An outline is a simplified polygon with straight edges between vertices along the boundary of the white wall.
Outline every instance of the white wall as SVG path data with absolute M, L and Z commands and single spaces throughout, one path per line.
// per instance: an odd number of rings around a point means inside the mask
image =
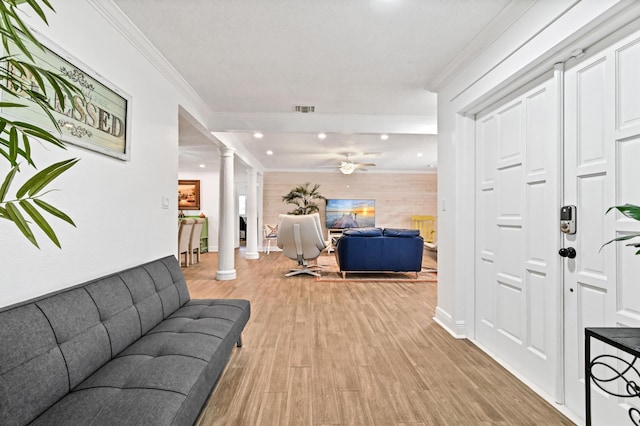
M 474 217 L 475 201 L 473 196 L 475 143 L 473 114 L 544 71 L 552 69 L 554 62 L 567 61 L 574 49 L 587 47 L 624 23 L 638 17 L 638 2 L 628 2 L 621 0 L 584 0 L 577 2 L 570 0 L 541 0 L 533 5 L 519 20 L 438 92 L 438 142 L 439 164 L 438 189 L 439 278 L 436 319 L 454 335 L 473 337 L 474 272 Z
M 282 196 L 286 194 L 294 187 L 307 182 L 320 185 L 319 192 L 327 198 L 336 198 L 375 199 L 375 225 L 381 227 L 411 228 L 411 215 L 436 215 L 436 201 L 437 175 L 433 173 L 390 173 L 358 172 L 351 175 L 344 175 L 337 171 L 333 172 L 264 172 L 264 221 L 268 224 L 278 223 L 278 215 L 292 210 L 294 206 L 282 203 Z M 320 213 L 324 228 L 324 205 L 320 202 Z
M 34 26 L 50 39 L 132 97 L 131 160 L 126 162 L 71 146 L 65 151 L 34 147 L 35 157 L 41 166 L 65 158 L 80 157 L 81 162 L 56 180 L 53 186 L 62 190 L 48 195 L 47 200 L 70 215 L 77 224 L 77 229 L 55 219 L 51 220 L 62 244 L 62 250 L 57 249 L 41 232 L 36 233 L 41 245 L 40 250 L 31 245 L 9 221 L 0 222 L 0 307 L 5 306 L 148 261 L 166 255 L 176 254 L 177 249 L 178 109 L 179 104 L 202 123 L 207 121 L 201 105 L 183 94 L 114 28 L 96 9 L 89 0 L 65 0 L 53 2 L 58 12 L 49 16 L 50 28 L 33 20 Z M 161 209 L 162 196 L 170 199 L 170 209 Z M 3 177 L 7 170 L 0 169 Z

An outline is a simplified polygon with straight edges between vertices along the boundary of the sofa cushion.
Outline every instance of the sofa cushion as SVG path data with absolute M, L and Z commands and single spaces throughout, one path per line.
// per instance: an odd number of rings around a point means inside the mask
M 173 281 L 173 285 L 175 286 L 179 296 L 179 306 L 182 306 L 190 300 L 190 296 L 186 281 L 182 272 L 181 267 L 174 256 L 169 256 L 159 260 L 167 269 L 171 276 Z
M 104 325 L 108 332 L 111 345 L 111 357 L 115 356 L 141 336 L 141 328 L 139 315 L 135 306 L 130 292 L 121 278 L 118 275 L 105 278 L 94 282 L 86 286 L 86 289 L 97 306 L 101 321 Z
M 99 387 L 71 393 L 64 398 L 40 416 L 32 425 L 36 426 L 55 425 L 152 425 L 157 426 L 173 424 L 174 418 L 185 400 L 185 396 L 178 393 L 153 389 L 126 389 Z
M 0 313 L 0 425 L 26 424 L 69 392 L 69 380 L 65 362 L 50 325 L 43 313 L 33 302 L 26 305 L 11 309 Z
M 394 237 L 416 237 L 420 235 L 420 231 L 417 229 L 409 229 L 389 228 L 385 228 L 383 232 L 383 236 Z
M 145 269 L 137 268 L 120 273 L 119 276 L 123 281 L 131 294 L 135 306 L 138 312 L 141 329 L 141 333 L 144 334 L 162 321 L 163 317 L 162 303 L 160 298 L 156 291 L 155 286 L 151 277 Z
M 154 389 L 175 392 L 186 396 L 206 366 L 207 361 L 192 356 L 174 355 L 153 356 L 149 355 L 122 355 L 109 362 L 74 390 L 74 392 L 92 388 L 104 387 L 124 389 Z M 166 339 L 171 339 L 171 336 L 165 336 Z M 218 346 L 210 344 L 209 346 Z
M 165 265 L 159 262 L 154 262 L 143 266 L 152 278 L 156 288 L 156 291 L 160 297 L 162 303 L 163 319 L 167 317 L 181 306 L 180 296 L 178 290 L 174 284 L 172 275 Z
M 383 235 L 382 228 L 371 228 L 350 228 L 344 231 L 343 235 L 349 236 L 360 237 L 378 237 Z
M 69 387 L 72 389 L 111 358 L 111 349 L 108 335 L 105 327 L 100 321 L 98 309 L 85 288 L 76 288 L 36 302 L 37 307 L 42 310 L 52 327 L 59 347 L 63 354 L 68 369 L 69 381 Z

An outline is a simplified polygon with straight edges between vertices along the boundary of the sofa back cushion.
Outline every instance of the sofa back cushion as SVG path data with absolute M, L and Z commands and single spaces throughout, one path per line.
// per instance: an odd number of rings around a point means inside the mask
M 417 229 L 409 229 L 389 228 L 385 228 L 383 234 L 384 236 L 393 237 L 402 237 L 404 238 L 417 237 L 420 235 L 420 231 Z
M 383 235 L 383 232 L 381 228 L 369 227 L 371 228 L 349 228 L 343 232 L 343 236 L 362 237 L 378 237 Z
M 140 316 L 134 305 L 132 295 L 121 276 L 115 275 L 95 281 L 89 284 L 85 287 L 95 304 L 100 316 L 100 320 L 104 325 L 108 333 L 110 341 L 110 356 L 114 357 L 136 340 L 142 336 Z
M 44 313 L 52 327 L 58 345 L 65 359 L 69 377 L 69 386 L 71 390 L 92 373 L 111 359 L 111 352 L 108 333 L 104 325 L 100 320 L 100 316 L 97 307 L 85 287 L 79 287 L 36 302 L 37 307 Z
M 43 312 L 33 302 L 0 313 L 0 425 L 26 424 L 33 420 L 48 407 L 63 397 L 69 390 L 69 379 L 64 357 L 49 323 Z
M 161 300 L 163 319 L 166 318 L 174 312 L 188 300 L 181 301 L 181 296 L 172 274 L 166 264 L 161 261 L 150 263 L 143 266 L 152 279 L 155 286 L 155 290 L 159 296 Z M 186 289 L 186 284 L 184 286 Z

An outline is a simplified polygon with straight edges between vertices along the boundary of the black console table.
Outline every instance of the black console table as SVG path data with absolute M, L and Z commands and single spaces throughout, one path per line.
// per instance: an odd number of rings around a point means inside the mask
M 609 328 L 585 328 L 585 417 L 587 426 L 591 426 L 591 380 L 608 395 L 627 398 L 640 397 L 640 373 L 636 364 L 640 355 L 640 328 L 632 328 L 613 327 Z M 633 356 L 633 360 L 630 362 L 614 355 L 603 354 L 591 359 L 590 347 L 592 337 Z M 640 411 L 632 406 L 629 410 L 629 416 L 633 424 L 640 426 Z M 611 386 L 607 389 L 607 384 L 612 383 L 621 380 L 625 383 L 624 392 L 615 390 Z M 598 367 L 598 376 L 594 375 L 593 368 Z M 619 371 L 618 363 L 622 363 L 622 367 Z M 606 372 L 601 377 L 600 372 Z

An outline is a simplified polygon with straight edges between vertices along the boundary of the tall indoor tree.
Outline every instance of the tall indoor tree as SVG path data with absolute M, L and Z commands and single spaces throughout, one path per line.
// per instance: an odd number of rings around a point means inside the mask
M 320 194 L 318 190 L 320 185 L 316 184 L 310 189 L 310 183 L 305 183 L 304 185 L 300 185 L 294 188 L 287 194 L 282 197 L 282 201 L 288 204 L 292 204 L 296 206 L 296 208 L 288 214 L 303 215 L 314 213 L 319 211 L 318 201 L 324 201 L 326 204 L 326 198 Z
M 64 110 L 65 106 L 74 95 L 82 95 L 79 89 L 60 74 L 38 66 L 27 44 L 43 49 L 40 43 L 21 18 L 21 8 L 29 8 L 48 26 L 45 10 L 55 12 L 49 0 L 0 0 L 0 33 L 4 50 L 0 59 L 0 90 L 2 94 L 0 106 L 0 157 L 6 161 L 0 161 L 0 218 L 13 223 L 32 244 L 39 247 L 31 226 L 36 225 L 57 247 L 61 246 L 56 234 L 43 213 L 64 221 L 74 226 L 74 222 L 68 215 L 44 200 L 45 195 L 50 192 L 50 183 L 78 162 L 75 158 L 61 161 L 39 169 L 32 155 L 31 147 L 34 142 L 66 149 L 60 138 L 60 127 L 52 113 L 57 105 Z M 11 119 L 11 111 L 21 108 L 40 108 L 50 120 L 53 132 L 30 123 Z M 21 173 L 26 175 L 22 184 L 15 189 L 14 178 Z

